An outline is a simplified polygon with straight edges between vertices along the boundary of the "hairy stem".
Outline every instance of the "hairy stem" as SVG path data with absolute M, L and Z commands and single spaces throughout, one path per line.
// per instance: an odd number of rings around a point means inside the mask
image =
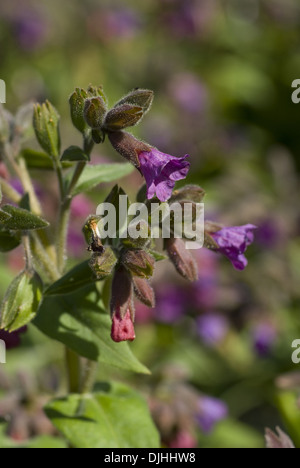
M 51 281 L 57 281 L 60 277 L 59 271 L 56 266 L 52 261 L 45 250 L 43 245 L 37 233 L 37 232 L 32 231 L 30 235 L 31 239 L 31 248 L 34 255 L 35 261 L 39 263 L 45 273 Z
M 22 237 L 22 241 L 24 249 L 26 264 L 26 270 L 30 272 L 33 271 L 33 261 L 31 248 L 30 243 L 30 239 L 28 231 L 27 233 L 26 231 Z

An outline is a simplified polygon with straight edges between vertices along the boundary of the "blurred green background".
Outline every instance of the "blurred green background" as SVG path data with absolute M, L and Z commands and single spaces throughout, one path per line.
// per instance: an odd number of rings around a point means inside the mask
M 176 156 L 190 154 L 191 168 L 187 181 L 201 185 L 206 191 L 206 217 L 228 225 L 257 224 L 256 242 L 248 250 L 249 265 L 243 273 L 235 271 L 227 259 L 199 252 L 200 279 L 196 285 L 191 286 L 181 282 L 165 261 L 157 268 L 154 284 L 158 295 L 156 311 L 148 312 L 139 306 L 137 312 L 137 338 L 132 347 L 138 356 L 154 373 L 149 377 L 132 376 L 104 368 L 98 373 L 101 380 L 112 375 L 138 388 L 150 401 L 156 423 L 167 441 L 175 427 L 183 427 L 198 440 L 199 447 L 263 447 L 264 428 L 278 425 L 288 432 L 295 443 L 300 447 L 300 418 L 298 398 L 300 367 L 291 362 L 291 342 L 300 337 L 299 301 L 300 243 L 299 181 L 300 157 L 300 106 L 292 103 L 292 82 L 300 76 L 300 3 L 296 0 L 136 0 L 117 1 L 75 0 L 71 2 L 32 0 L 12 0 L 0 4 L 0 76 L 7 84 L 7 109 L 12 112 L 25 102 L 49 99 L 60 112 L 63 148 L 80 143 L 80 136 L 70 123 L 68 98 L 75 87 L 102 84 L 111 104 L 134 87 L 152 88 L 156 94 L 153 107 L 140 126 L 132 132 L 163 151 Z M 7 365 L 0 365 L 0 389 L 5 408 L 9 392 L 30 395 L 30 411 L 19 397 L 11 406 L 9 424 L 22 437 L 52 433 L 41 415 L 42 402 L 55 392 L 63 393 L 64 367 L 62 345 L 50 342 L 31 326 L 22 338 L 22 347 L 9 352 Z M 182 388 L 224 400 L 228 407 L 228 415 L 207 435 L 195 422 L 189 409 L 178 417 Z M 85 219 L 103 199 L 109 186 L 102 186 L 75 205 L 70 237 L 70 264 L 77 258 L 88 258 L 80 229 Z M 54 184 L 51 175 L 34 173 L 46 216 L 53 220 L 57 209 Z M 0 292 L 2 297 L 12 277 L 23 267 L 22 250 L 0 257 Z M 107 142 L 94 148 L 93 161 L 120 160 Z M 132 198 L 142 181 L 136 173 L 121 182 Z M 41 423 L 21 432 L 25 411 L 30 417 L 41 418 Z M 172 301 L 182 305 L 166 313 Z M 167 412 L 172 412 L 175 422 L 169 423 Z M 25 143 L 28 147 L 36 144 L 33 138 Z M 0 402 L 0 416 L 6 412 Z M 174 300 L 179 291 L 182 301 Z

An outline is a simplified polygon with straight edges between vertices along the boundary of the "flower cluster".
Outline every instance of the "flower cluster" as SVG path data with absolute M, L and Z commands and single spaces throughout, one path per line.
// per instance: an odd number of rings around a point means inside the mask
M 201 202 L 205 194 L 204 190 L 197 186 L 187 186 L 174 192 L 176 182 L 185 179 L 190 168 L 187 155 L 180 157 L 171 156 L 140 140 L 124 130 L 138 124 L 151 107 L 153 99 L 153 92 L 145 89 L 135 89 L 115 104 L 113 108 L 108 108 L 107 99 L 101 87 L 89 87 L 88 90 L 78 89 L 73 93 L 70 99 L 72 120 L 75 126 L 82 132 L 89 135 L 92 143 L 102 143 L 107 136 L 114 149 L 136 167 L 144 179 L 146 186 L 137 196 L 148 204 L 152 201 L 171 204 L 176 201 L 183 205 L 187 202 L 194 204 Z M 103 245 L 97 230 L 97 224 L 102 218 L 89 217 L 84 228 L 89 250 L 93 252 L 90 265 L 97 277 L 101 279 L 113 273 L 111 309 L 112 325 L 111 338 L 117 342 L 135 339 L 135 335 L 133 323 L 135 318 L 134 295 L 146 306 L 151 307 L 155 305 L 154 293 L 148 281 L 153 274 L 156 259 L 153 253 L 153 243 L 142 238 L 131 240 L 120 238 L 118 243 Z M 205 226 L 205 239 L 204 246 L 228 257 L 236 269 L 243 270 L 247 264 L 245 253 L 246 249 L 253 242 L 255 226 L 250 224 L 238 227 L 226 227 L 208 221 Z M 186 248 L 184 239 L 177 238 L 173 231 L 170 238 L 165 240 L 164 247 L 170 260 L 180 275 L 191 282 L 197 281 L 198 277 L 197 263 L 191 252 Z M 116 200 L 118 194 L 125 193 L 116 186 L 106 200 Z M 205 327 L 205 323 L 199 323 L 199 329 Z

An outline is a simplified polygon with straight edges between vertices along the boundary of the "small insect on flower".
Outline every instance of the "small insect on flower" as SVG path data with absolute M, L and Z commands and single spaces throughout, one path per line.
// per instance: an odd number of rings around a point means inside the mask
M 88 251 L 103 253 L 105 249 L 104 248 L 101 240 L 99 231 L 98 226 L 98 222 L 102 219 L 98 216 L 91 215 L 87 219 L 83 228 L 83 231 L 86 241 L 88 245 Z

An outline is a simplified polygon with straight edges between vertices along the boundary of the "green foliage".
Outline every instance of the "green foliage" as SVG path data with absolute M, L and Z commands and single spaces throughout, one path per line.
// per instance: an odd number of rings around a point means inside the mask
M 117 163 L 115 164 L 102 164 L 90 166 L 86 166 L 73 192 L 73 196 L 74 195 L 91 190 L 101 183 L 106 182 L 112 182 L 126 176 L 130 174 L 134 169 L 131 164 L 127 163 Z
M 34 323 L 42 332 L 51 338 L 61 342 L 80 355 L 94 361 L 97 361 L 131 371 L 135 372 L 148 374 L 149 370 L 137 360 L 132 353 L 127 343 L 114 343 L 111 339 L 110 335 L 111 321 L 109 316 L 102 307 L 100 294 L 95 286 L 88 286 L 70 294 L 55 296 L 47 296 L 44 298 Z
M 90 157 L 79 147 L 77 146 L 71 146 L 65 150 L 62 155 L 61 160 L 63 162 L 69 161 L 70 162 L 83 161 L 88 162 L 86 161 L 90 161 Z
M 10 205 L 5 205 L 1 207 L 0 214 L 0 221 L 6 229 L 18 231 L 37 230 L 43 229 L 49 226 L 49 223 L 40 217 L 28 211 L 28 210 Z
M 102 383 L 97 385 L 96 393 L 84 395 L 74 394 L 64 398 L 57 399 L 47 404 L 45 410 L 47 415 L 56 427 L 74 448 L 160 448 L 159 436 L 150 416 L 146 403 L 140 395 L 123 384 L 111 383 Z
M 40 278 L 35 272 L 23 271 L 12 282 L 2 302 L 0 312 L 0 328 L 4 328 L 11 332 L 17 330 L 25 325 L 35 317 L 42 295 L 43 284 Z

